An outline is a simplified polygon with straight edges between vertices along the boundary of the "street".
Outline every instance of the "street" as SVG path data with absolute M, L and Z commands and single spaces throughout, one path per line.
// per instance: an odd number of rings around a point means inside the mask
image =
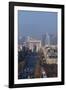
M 25 79 L 30 78 L 34 78 L 37 77 L 35 78 L 40 77 L 42 76 L 41 73 L 42 75 L 41 70 L 40 61 L 38 53 L 34 52 L 31 53 L 25 57 L 26 64 L 25 64 L 24 68 L 19 74 L 19 79 Z M 39 74 L 38 76 L 36 75 Z M 39 75 L 40 75 L 40 76 L 39 77 Z

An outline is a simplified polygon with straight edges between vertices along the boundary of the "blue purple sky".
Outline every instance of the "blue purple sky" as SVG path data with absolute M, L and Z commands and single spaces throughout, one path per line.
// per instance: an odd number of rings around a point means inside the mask
M 21 36 L 22 37 L 29 36 L 39 39 L 43 36 L 42 35 L 46 33 L 46 32 L 52 34 L 56 33 L 55 34 L 57 33 L 57 13 L 55 12 L 51 12 L 37 11 L 27 11 L 19 10 L 18 13 L 18 26 L 19 38 Z

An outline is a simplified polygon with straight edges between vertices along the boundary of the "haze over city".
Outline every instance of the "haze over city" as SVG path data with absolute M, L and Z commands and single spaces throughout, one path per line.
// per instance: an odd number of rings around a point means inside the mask
M 41 39 L 43 34 L 45 34 L 47 32 L 50 34 L 56 35 L 57 31 L 57 13 L 55 12 L 49 12 L 35 11 L 29 11 L 19 10 L 18 13 L 18 26 L 19 38 L 23 37 L 28 36 L 38 39 Z

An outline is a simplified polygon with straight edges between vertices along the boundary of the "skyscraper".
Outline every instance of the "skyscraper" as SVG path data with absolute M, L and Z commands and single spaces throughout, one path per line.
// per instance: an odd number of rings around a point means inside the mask
M 50 43 L 50 37 L 48 33 L 46 33 L 45 45 L 48 45 L 49 47 Z

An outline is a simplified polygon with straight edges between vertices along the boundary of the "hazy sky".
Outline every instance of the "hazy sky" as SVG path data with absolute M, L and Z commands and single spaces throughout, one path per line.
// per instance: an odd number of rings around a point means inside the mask
M 42 35 L 46 33 L 47 32 L 51 34 L 53 33 L 53 34 L 57 32 L 57 13 L 55 12 L 46 12 L 42 11 L 44 12 L 40 11 L 27 11 L 19 10 L 18 13 L 18 26 L 19 36 L 24 37 L 25 36 L 29 36 L 39 39 L 43 36 Z

